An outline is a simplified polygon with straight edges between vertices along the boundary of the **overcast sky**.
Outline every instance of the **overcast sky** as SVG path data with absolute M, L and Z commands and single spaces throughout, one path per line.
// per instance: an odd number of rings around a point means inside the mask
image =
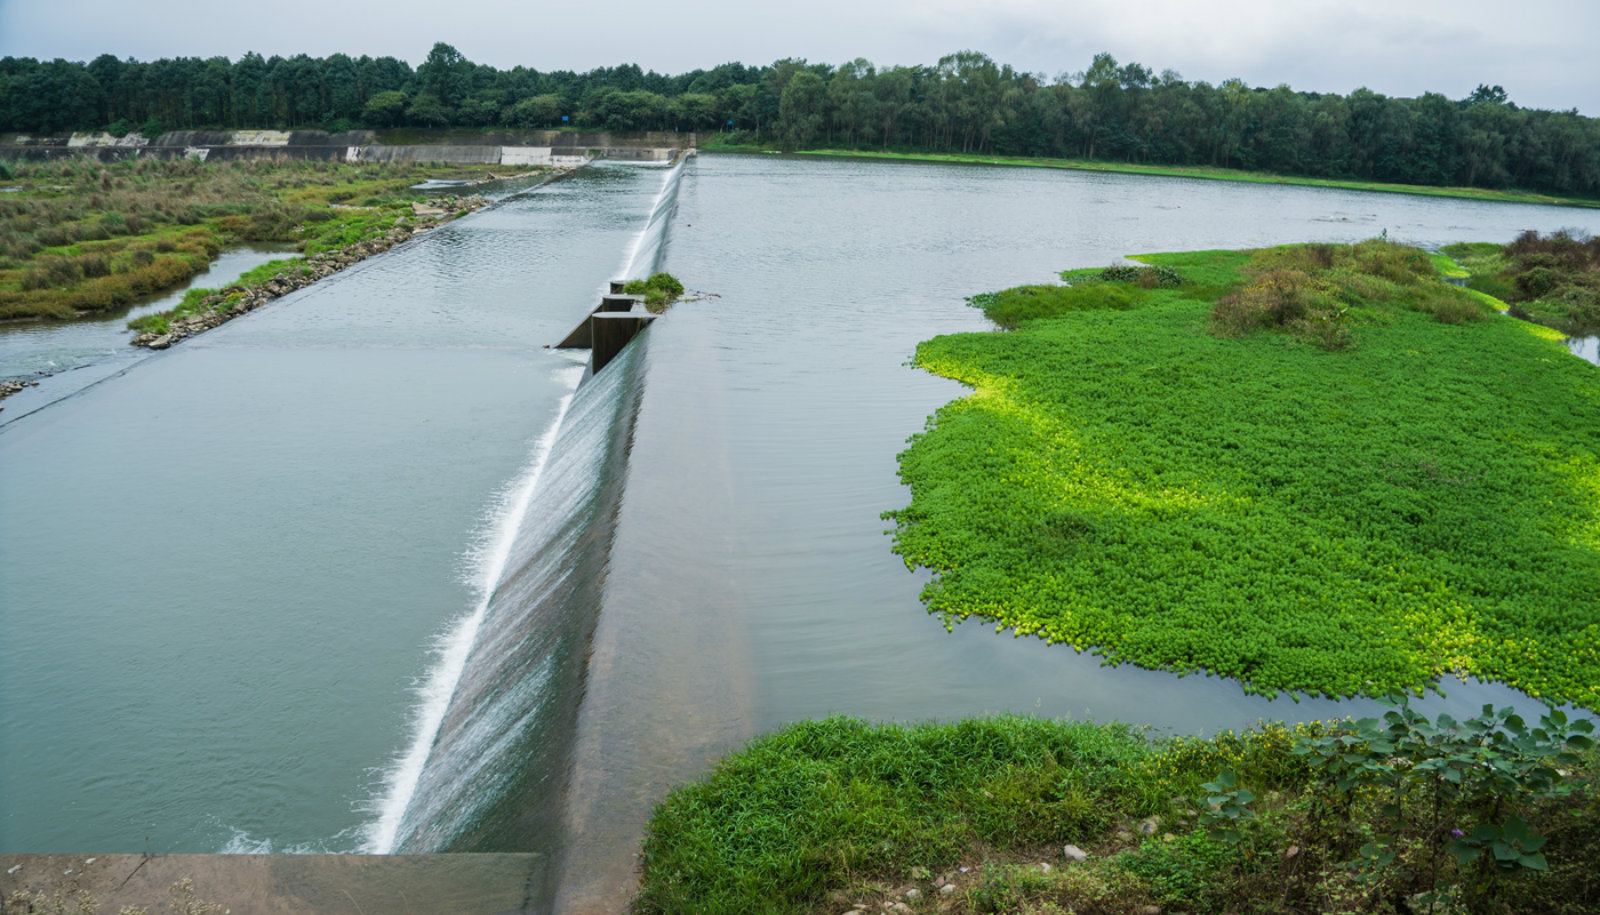
M 502 67 L 585 70 L 629 61 L 660 72 L 677 73 L 735 60 L 756 66 L 789 56 L 835 64 L 861 56 L 879 65 L 933 64 L 942 55 L 962 49 L 980 50 L 1002 63 L 1052 78 L 1084 70 L 1097 51 L 1213 84 L 1236 76 L 1253 85 L 1342 93 L 1364 86 L 1388 95 L 1412 96 L 1431 90 L 1459 100 L 1481 83 L 1502 85 L 1517 105 L 1600 114 L 1600 0 L 883 0 L 812 0 L 784 2 L 595 0 L 500 3 L 483 0 L 275 0 L 250 3 L 216 0 L 0 0 L 0 55 L 87 60 L 104 53 L 144 60 L 177 56 L 331 54 L 390 55 L 419 64 L 435 41 L 447 41 L 475 62 Z

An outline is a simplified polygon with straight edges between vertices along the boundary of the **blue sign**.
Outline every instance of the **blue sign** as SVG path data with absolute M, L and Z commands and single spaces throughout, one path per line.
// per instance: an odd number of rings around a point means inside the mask
M 565 115 L 561 117 L 562 122 L 566 122 L 570 119 Z

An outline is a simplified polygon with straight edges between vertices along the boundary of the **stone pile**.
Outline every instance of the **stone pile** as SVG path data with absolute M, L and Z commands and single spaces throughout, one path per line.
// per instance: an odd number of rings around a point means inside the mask
M 172 322 L 166 334 L 141 333 L 130 344 L 159 350 L 252 311 L 277 298 L 304 287 L 423 233 L 464 213 L 487 207 L 490 202 L 479 195 L 467 197 L 444 197 L 413 205 L 413 218 L 400 217 L 389 231 L 380 236 L 339 249 L 295 261 L 287 272 L 251 289 L 234 285 L 202 300 L 202 310 Z M 223 307 L 231 297 L 236 299 L 231 306 Z
M 8 380 L 6 381 L 0 381 L 0 400 L 19 392 L 30 386 L 37 387 L 38 381 Z

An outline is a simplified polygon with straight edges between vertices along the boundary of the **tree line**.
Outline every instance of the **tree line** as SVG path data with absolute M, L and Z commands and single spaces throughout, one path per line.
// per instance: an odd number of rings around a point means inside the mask
M 1236 79 L 1213 85 L 1099 54 L 1085 71 L 1055 80 L 1016 70 L 972 50 L 955 53 L 932 65 L 877 67 L 862 58 L 837 66 L 787 58 L 759 68 L 734 62 L 669 77 L 628 64 L 585 72 L 500 69 L 475 63 L 441 42 L 416 69 L 393 57 L 224 57 L 123 61 L 106 54 L 88 63 L 0 58 L 0 131 L 47 133 L 91 129 L 154 134 L 169 129 L 467 127 L 736 131 L 757 142 L 796 148 L 836 147 L 1097 159 L 1163 165 L 1228 167 L 1295 175 L 1434 185 L 1517 188 L 1578 195 L 1600 195 L 1600 121 L 1575 112 L 1519 108 L 1500 86 L 1480 86 L 1464 100 L 1429 92 L 1417 98 L 1388 97 L 1363 88 L 1346 95 L 1249 86 Z

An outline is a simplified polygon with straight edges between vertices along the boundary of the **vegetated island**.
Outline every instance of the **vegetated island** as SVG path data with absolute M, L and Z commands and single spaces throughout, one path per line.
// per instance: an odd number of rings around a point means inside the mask
M 1536 723 L 1491 707 L 1468 721 L 1424 718 L 1406 700 L 1448 671 L 1504 680 L 1548 700 L 1597 708 L 1600 667 L 1600 469 L 1592 435 L 1600 416 L 1600 377 L 1545 328 L 1497 314 L 1498 299 L 1438 281 L 1435 257 L 1378 239 L 1360 244 L 1148 255 L 1141 265 L 1065 272 L 1069 286 L 1027 286 L 972 298 L 1006 332 L 941 336 L 919 346 L 916 364 L 974 386 L 973 394 L 943 407 L 900 459 L 913 502 L 894 513 L 899 553 L 937 572 L 923 597 L 949 624 L 972 615 L 1142 666 L 1230 675 L 1257 693 L 1387 694 L 1384 717 L 1159 739 L 1125 726 L 1009 717 L 901 726 L 839 718 L 789 725 L 723 760 L 705 781 L 675 790 L 647 825 L 638 912 L 1039 913 L 1588 912 L 1600 907 L 1593 723 L 1552 710 Z
M 944 336 L 920 344 L 916 364 L 974 387 L 974 394 L 942 407 L 899 459 L 913 501 L 895 512 L 896 550 L 911 564 L 935 570 L 923 599 L 948 625 L 971 616 L 1123 662 L 1182 673 L 1206 671 L 1237 679 L 1251 692 L 1347 695 L 1421 690 L 1446 673 L 1502 681 L 1543 699 L 1600 709 L 1600 458 L 1593 443 L 1600 420 L 1600 372 L 1566 352 L 1554 331 L 1496 314 L 1503 304 L 1484 293 L 1443 284 L 1423 252 L 1377 239 L 1354 246 L 1323 245 L 1144 256 L 1146 266 L 1067 272 L 1071 285 L 1022 287 L 974 299 L 1007 332 Z

